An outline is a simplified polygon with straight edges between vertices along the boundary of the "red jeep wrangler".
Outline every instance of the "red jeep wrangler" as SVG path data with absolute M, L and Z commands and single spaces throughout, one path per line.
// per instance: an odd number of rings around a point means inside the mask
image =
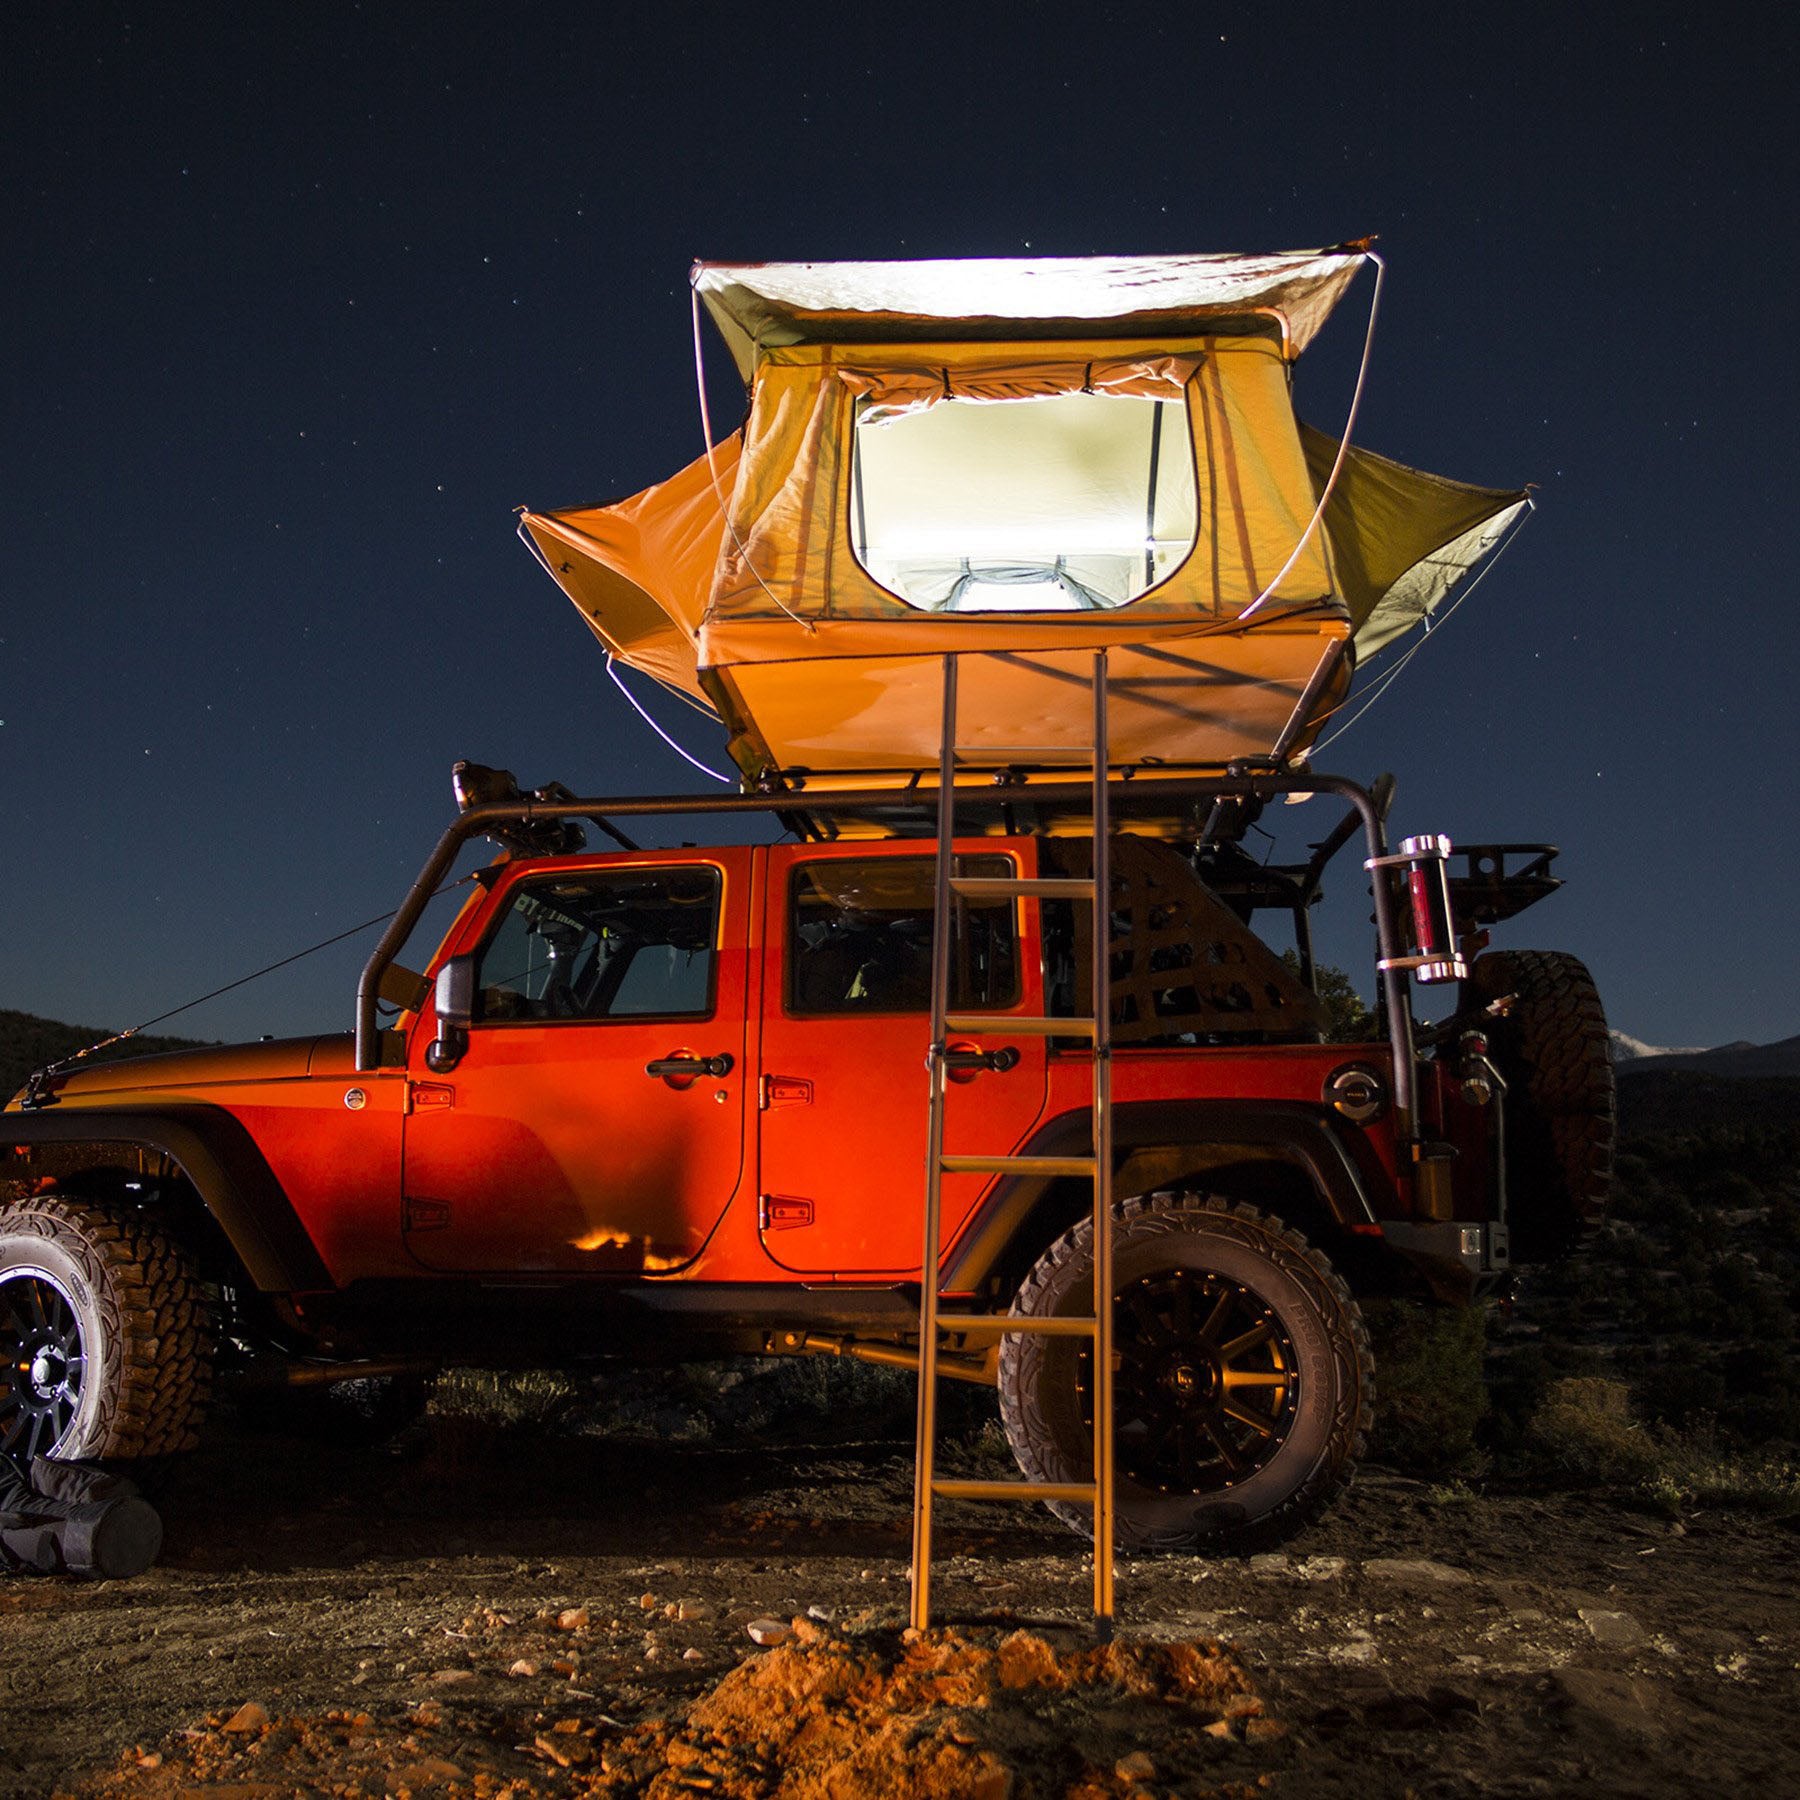
M 139 1458 L 193 1445 L 217 1360 L 278 1354 L 309 1379 L 423 1366 L 822 1352 L 917 1366 L 935 852 L 927 803 L 890 792 L 591 801 L 463 766 L 462 807 L 363 973 L 356 1033 L 47 1069 L 8 1108 L 0 1238 L 0 1448 Z M 1315 1515 L 1345 1481 L 1370 1421 L 1374 1367 L 1356 1295 L 1401 1294 L 1465 1303 L 1505 1279 L 1510 1257 L 1549 1255 L 1599 1215 L 1610 1173 L 1612 1097 L 1603 1015 L 1581 965 L 1557 953 L 1476 954 L 1485 930 L 1555 888 L 1550 849 L 1410 839 L 1389 858 L 1378 804 L 1351 783 L 1314 775 L 1236 771 L 1163 790 L 1148 821 L 1120 783 L 1111 877 L 1118 1524 L 1123 1544 L 1242 1546 L 1271 1540 Z M 1089 1477 L 1091 1350 L 1073 1337 L 956 1335 L 956 1312 L 1088 1310 L 1091 1185 L 1049 1173 L 945 1176 L 940 1244 L 946 1372 L 993 1383 L 1019 1464 L 1039 1481 Z M 1030 895 L 963 902 L 954 913 L 953 1012 L 963 1025 L 945 1148 L 1068 1159 L 1089 1145 L 1092 1043 L 1008 1027 L 1084 1011 L 1086 908 Z M 1385 966 L 1369 1041 L 1338 1043 L 1316 994 L 1309 919 L 1327 862 L 1353 840 L 1364 847 Z M 1055 790 L 964 803 L 963 874 L 1081 874 L 1093 842 L 1051 830 Z M 1265 803 L 1301 787 L 1350 806 L 1304 861 L 1268 867 L 1241 843 Z M 627 834 L 638 818 L 742 812 L 776 816 L 795 842 L 640 850 Z M 485 833 L 502 844 L 421 975 L 394 960 L 465 843 Z M 1409 970 L 1464 977 L 1452 1016 L 1426 1027 L 1412 1018 Z M 1293 937 L 1284 959 L 1250 929 L 1273 919 Z M 586 850 L 583 819 L 617 847 Z

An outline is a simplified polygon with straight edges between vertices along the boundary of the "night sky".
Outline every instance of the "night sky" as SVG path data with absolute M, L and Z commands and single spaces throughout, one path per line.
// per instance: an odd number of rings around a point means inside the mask
M 1391 268 L 1358 442 L 1422 467 L 1499 487 L 1538 483 L 1538 515 L 1384 698 L 1319 760 L 1345 775 L 1398 774 L 1395 828 L 1560 843 L 1567 886 L 1501 941 L 1573 950 L 1594 967 L 1615 1026 L 1665 1046 L 1776 1039 L 1800 1030 L 1794 938 L 1797 625 L 1792 92 L 1782 56 L 1695 8 L 1293 8 L 561 7 L 8 7 L 0 51 L 5 367 L 0 525 L 0 763 L 7 815 L 0 1005 L 106 1027 L 134 1023 L 397 903 L 452 810 L 448 769 L 462 755 L 592 793 L 690 791 L 698 781 L 617 700 L 586 628 L 514 536 L 513 507 L 586 504 L 646 487 L 699 453 L 686 276 L 690 261 L 1291 249 L 1377 232 Z M 168 1025 L 208 1037 L 346 1028 L 367 936 Z M 1366 274 L 1299 371 L 1302 411 L 1335 433 L 1360 347 Z M 722 734 L 665 705 L 693 749 L 722 763 Z M 724 352 L 714 356 L 714 420 L 737 421 Z

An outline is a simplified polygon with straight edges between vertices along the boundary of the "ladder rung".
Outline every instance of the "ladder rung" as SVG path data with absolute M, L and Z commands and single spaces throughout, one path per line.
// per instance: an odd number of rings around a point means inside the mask
M 1015 1501 L 1048 1501 L 1053 1500 L 1093 1504 L 1096 1496 L 1095 1483 L 1067 1483 L 1009 1480 L 983 1480 L 940 1478 L 930 1483 L 933 1496 L 946 1499 Z
M 941 1158 L 940 1166 L 944 1173 L 999 1173 L 1050 1176 L 1095 1176 L 1098 1170 L 1094 1157 L 1078 1158 L 1023 1156 L 986 1156 L 947 1155 Z
M 1095 892 L 1094 883 L 1089 879 L 1070 878 L 951 877 L 949 885 L 956 894 L 965 898 L 996 899 L 1018 897 L 1063 898 L 1092 900 Z
M 1098 1331 L 1098 1321 L 1092 1317 L 1013 1315 L 952 1315 L 940 1314 L 938 1320 L 940 1330 L 971 1336 L 999 1335 L 1015 1333 L 1054 1336 L 1075 1336 L 1092 1337 Z
M 1095 1037 L 1097 1022 L 1090 1017 L 1037 1017 L 989 1014 L 949 1014 L 945 1020 L 946 1029 L 955 1032 L 970 1032 L 998 1036 L 1055 1037 Z

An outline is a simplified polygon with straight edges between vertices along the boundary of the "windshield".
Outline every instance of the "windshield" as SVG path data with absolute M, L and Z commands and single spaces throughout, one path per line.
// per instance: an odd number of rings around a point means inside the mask
M 719 871 L 706 866 L 590 872 L 522 884 L 480 952 L 476 1022 L 702 1016 L 710 1012 L 720 896 Z

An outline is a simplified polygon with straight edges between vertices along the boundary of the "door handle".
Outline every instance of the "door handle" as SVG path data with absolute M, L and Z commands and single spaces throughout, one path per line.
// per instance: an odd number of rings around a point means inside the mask
M 945 1050 L 942 1059 L 945 1069 L 950 1072 L 966 1072 L 971 1074 L 981 1072 L 1003 1073 L 1018 1065 L 1021 1053 L 1013 1046 L 1005 1046 L 991 1051 L 959 1050 Z
M 702 1075 L 717 1078 L 727 1075 L 734 1066 L 734 1059 L 729 1053 L 710 1056 L 675 1056 L 654 1060 L 646 1064 L 644 1073 L 653 1078 L 696 1078 Z

